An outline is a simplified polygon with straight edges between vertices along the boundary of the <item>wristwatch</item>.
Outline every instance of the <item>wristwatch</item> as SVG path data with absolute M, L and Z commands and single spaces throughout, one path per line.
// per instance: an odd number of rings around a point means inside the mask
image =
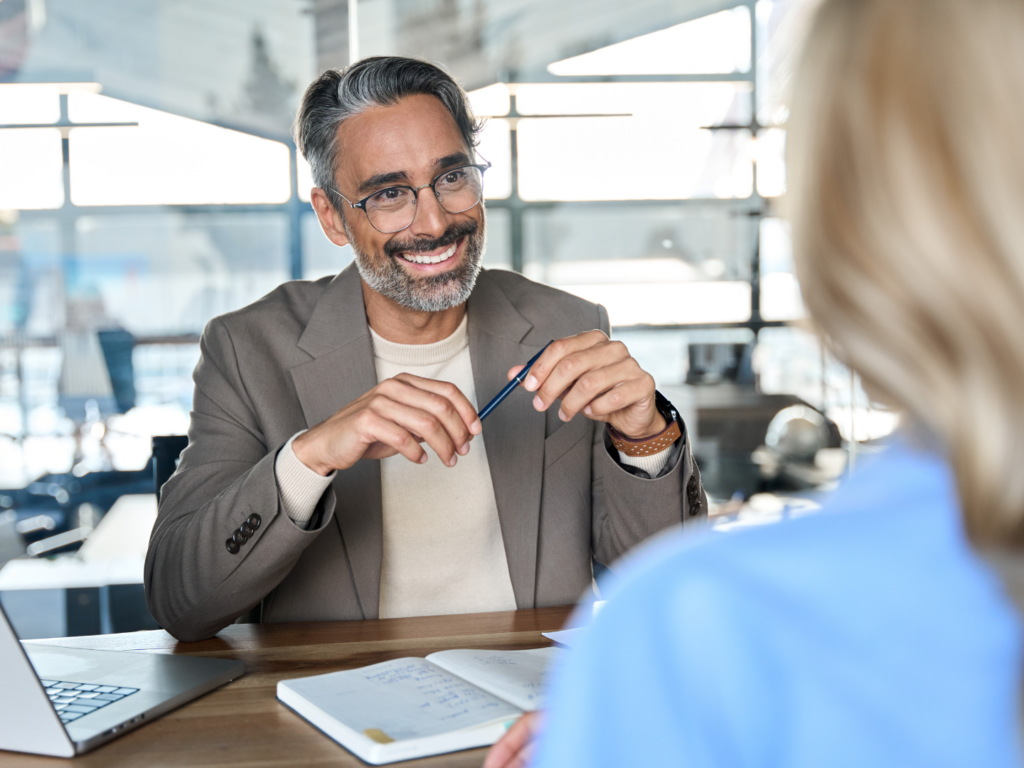
M 666 428 L 655 435 L 639 439 L 628 438 L 609 425 L 608 430 L 612 442 L 615 448 L 627 456 L 634 457 L 649 456 L 659 453 L 674 444 L 682 435 L 679 413 L 669 400 L 656 390 L 655 395 L 655 406 L 667 423 Z

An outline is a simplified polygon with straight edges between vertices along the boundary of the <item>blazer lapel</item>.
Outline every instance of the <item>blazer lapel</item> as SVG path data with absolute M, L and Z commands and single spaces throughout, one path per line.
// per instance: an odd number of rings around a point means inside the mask
M 544 458 L 545 415 L 532 407 L 532 397 L 524 391 L 516 391 L 488 416 L 483 426 L 483 434 L 509 570 L 518 608 L 534 608 L 539 520 Z M 475 386 L 481 408 L 508 383 L 507 372 L 514 364 L 526 362 L 550 340 L 531 337 L 532 324 L 518 312 L 506 296 L 484 271 L 480 276 L 468 303 L 470 352 Z
M 314 358 L 290 370 L 308 427 L 313 427 L 377 385 L 371 340 L 366 319 L 361 280 L 353 263 L 331 281 L 316 306 L 297 345 Z M 378 618 L 379 590 L 383 548 L 382 505 L 379 461 L 362 460 L 334 477 L 333 486 L 338 499 L 335 516 L 350 563 L 360 605 L 365 618 Z

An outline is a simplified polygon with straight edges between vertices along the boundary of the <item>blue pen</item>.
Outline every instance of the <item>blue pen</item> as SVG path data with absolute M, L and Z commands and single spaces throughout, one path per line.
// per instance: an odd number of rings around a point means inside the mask
M 479 412 L 478 416 L 481 421 L 488 415 L 522 383 L 533 364 L 534 364 L 553 341 L 553 340 L 546 345 L 532 358 L 528 361 L 520 372 Z

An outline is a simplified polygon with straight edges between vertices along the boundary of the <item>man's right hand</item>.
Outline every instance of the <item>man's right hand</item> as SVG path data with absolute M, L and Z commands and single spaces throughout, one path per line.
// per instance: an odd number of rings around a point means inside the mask
M 416 463 L 426 463 L 428 455 L 420 443 L 425 441 L 448 467 L 455 466 L 458 456 L 469 452 L 469 442 L 483 430 L 474 407 L 455 385 L 403 373 L 382 382 L 323 422 L 297 437 L 292 444 L 292 450 L 301 462 L 324 477 L 335 470 L 347 469 L 361 459 L 380 459 L 399 454 Z

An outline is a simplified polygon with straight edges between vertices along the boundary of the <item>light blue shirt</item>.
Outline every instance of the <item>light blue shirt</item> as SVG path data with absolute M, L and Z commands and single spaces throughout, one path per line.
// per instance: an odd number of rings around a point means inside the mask
M 995 575 L 970 550 L 962 530 L 952 474 L 942 459 L 899 442 L 861 466 L 817 515 L 738 533 L 672 539 L 637 558 L 612 588 L 609 601 L 554 674 L 551 704 L 536 764 L 542 768 L 653 766 L 829 768 L 999 768 L 1021 765 L 1017 723 L 1022 667 L 1021 626 Z

